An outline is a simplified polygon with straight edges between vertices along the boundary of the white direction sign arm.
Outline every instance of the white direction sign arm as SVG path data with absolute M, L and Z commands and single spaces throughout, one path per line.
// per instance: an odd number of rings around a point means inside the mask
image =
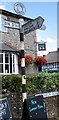
M 14 29 L 20 29 L 18 30 L 23 31 L 24 34 L 27 34 L 31 32 L 32 31 L 36 30 L 37 29 L 41 29 L 39 28 L 43 29 L 40 27 L 42 27 L 44 20 L 44 19 L 40 16 L 35 19 L 28 22 L 21 26 L 21 29 L 20 27 L 20 23 L 18 22 L 11 21 L 5 20 L 5 27 L 6 27 Z
M 37 29 L 40 29 L 44 21 L 44 19 L 40 16 L 35 19 L 30 21 L 23 25 L 22 26 L 24 33 L 24 34 L 28 34 L 28 33 Z
M 19 24 L 21 23 L 12 21 L 5 20 L 5 27 L 11 28 L 14 29 L 20 29 L 20 28 Z

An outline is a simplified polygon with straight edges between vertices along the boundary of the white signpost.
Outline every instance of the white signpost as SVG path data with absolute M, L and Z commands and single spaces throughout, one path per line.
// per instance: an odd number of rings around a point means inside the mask
M 20 29 L 20 26 L 19 22 L 11 21 L 5 20 L 5 27 L 11 28 L 14 29 Z
M 30 21 L 23 25 L 22 26 L 24 34 L 28 34 L 28 33 L 37 29 L 41 29 L 40 28 L 42 25 L 44 21 L 44 19 L 40 16 L 35 19 Z
M 23 104 L 26 98 L 27 99 L 26 85 L 26 80 L 25 67 L 25 61 L 24 52 L 25 54 L 24 49 L 24 35 L 29 33 L 37 29 L 40 29 L 41 27 L 41 30 L 46 30 L 44 29 L 46 28 L 43 24 L 44 20 L 40 15 L 39 17 L 38 17 L 35 19 L 29 21 L 23 25 L 19 25 L 21 24 L 18 22 L 11 21 L 5 20 L 5 27 L 14 29 L 18 29 L 20 34 L 20 47 L 21 45 L 20 52 L 21 64 L 21 68 L 22 82 L 22 94 Z M 24 5 L 21 3 L 17 2 L 16 4 L 15 2 L 14 9 L 15 10 L 17 14 L 21 14 L 25 13 L 25 9 L 26 9 Z M 22 11 L 19 11 L 19 7 L 18 9 L 19 5 L 22 9 Z M 43 28 L 42 26 L 43 25 Z
M 44 21 L 44 19 L 40 16 L 35 19 L 28 22 L 21 26 L 21 29 L 20 27 L 20 23 L 19 22 L 9 21 L 5 20 L 5 27 L 8 27 L 14 29 L 19 29 L 21 31 L 22 30 L 24 34 L 27 34 L 37 29 L 40 29 Z
M 24 35 L 29 33 L 37 29 L 40 29 L 41 28 L 44 21 L 44 19 L 40 16 L 35 19 L 28 22 L 21 26 L 20 27 L 20 23 L 12 21 L 5 20 L 5 27 L 14 29 L 18 29 L 20 34 L 20 42 L 21 46 L 20 50 L 21 48 L 20 53 L 21 63 L 21 67 L 22 81 L 22 93 L 23 103 L 26 98 L 27 100 L 26 86 L 26 81 L 25 68 L 25 63 L 24 50 Z
M 44 20 L 40 15 L 39 17 L 38 17 L 35 19 L 29 21 L 23 25 L 19 25 L 21 24 L 18 22 L 5 20 L 5 27 L 14 29 L 18 29 L 20 34 L 20 42 L 21 46 L 20 50 L 21 48 L 20 52 L 21 64 L 21 68 L 22 82 L 22 89 L 23 103 L 24 101 L 27 97 L 26 90 L 26 81 L 25 68 L 25 63 L 24 50 L 24 35 L 29 33 L 37 29 L 40 29 L 42 27 Z M 21 12 L 21 13 L 24 12 L 24 5 L 20 3 L 16 3 L 14 7 L 15 7 L 15 12 L 16 10 L 17 14 L 21 14 L 19 13 Z M 22 9 L 22 11 L 21 11 L 19 12 L 18 6 L 20 6 Z

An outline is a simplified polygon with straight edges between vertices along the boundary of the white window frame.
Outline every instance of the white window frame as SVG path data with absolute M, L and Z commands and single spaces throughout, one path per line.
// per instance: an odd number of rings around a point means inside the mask
M 10 54 L 7 53 L 8 55 L 8 60 L 9 62 L 7 64 L 4 60 L 5 63 L 4 64 L 9 66 L 9 73 L 10 75 Z M 8 73 L 6 70 L 5 68 L 5 73 Z M 6 53 L 4 54 L 6 55 Z
M 1 64 L 0 62 L 0 65 L 3 65 L 3 73 L 4 71 L 4 58 Z M 0 53 L 0 54 L 4 56 L 4 53 Z M 1 73 L 0 72 L 0 74 L 1 74 Z
M 1 74 L 9 75 L 10 74 L 19 74 L 18 69 L 18 56 L 12 53 L 11 56 L 12 54 L 12 73 L 10 73 L 10 65 L 11 67 L 10 62 L 10 54 L 7 53 L 8 55 L 9 62 L 7 63 L 5 63 L 5 57 L 6 53 L 0 53 L 1 54 L 3 55 L 3 62 L 1 63 L 0 64 L 3 64 L 3 73 L 0 73 Z M 8 73 L 5 69 L 5 66 L 6 64 L 9 65 L 9 70 L 8 68 L 9 72 Z M 15 71 L 13 71 L 13 65 L 15 65 Z M 13 55 L 14 57 L 14 64 L 13 61 Z
M 38 43 L 38 51 L 46 51 L 46 43 Z M 39 50 L 39 48 L 40 48 L 40 49 Z
M 5 27 L 4 31 L 2 28 L 2 26 L 5 24 L 1 22 L 3 22 L 2 19 L 7 20 L 7 16 L 0 14 L 0 31 L 5 32 L 7 32 L 7 28 Z
M 18 74 L 18 60 L 17 55 L 13 54 L 12 55 L 12 73 L 14 74 Z M 14 72 L 13 66 L 14 64 L 15 70 Z M 14 60 L 13 62 L 13 58 L 14 56 Z

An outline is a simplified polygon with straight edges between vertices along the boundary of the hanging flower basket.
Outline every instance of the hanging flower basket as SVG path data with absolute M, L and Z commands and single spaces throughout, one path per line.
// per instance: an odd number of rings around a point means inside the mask
M 33 63 L 33 59 L 32 56 L 28 55 L 25 55 L 25 64 L 28 65 Z M 19 61 L 19 65 L 21 65 L 21 60 L 20 57 L 18 63 Z
M 33 59 L 32 56 L 28 55 L 25 55 L 25 63 L 26 65 L 31 64 L 33 63 Z
M 40 66 L 44 65 L 47 61 L 43 56 L 38 56 L 34 58 L 34 61 L 35 65 Z

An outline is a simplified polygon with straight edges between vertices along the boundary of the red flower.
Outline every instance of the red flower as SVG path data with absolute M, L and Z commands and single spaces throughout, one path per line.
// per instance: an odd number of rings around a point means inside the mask
M 31 64 L 33 63 L 33 59 L 32 56 L 28 55 L 25 55 L 25 63 L 26 65 Z M 18 63 L 19 61 L 19 65 L 21 65 L 21 59 L 19 59 Z
M 34 63 L 39 66 L 44 64 L 48 61 L 42 56 L 38 56 L 34 58 Z
M 33 60 L 32 56 L 29 55 L 25 55 L 25 64 L 32 64 Z
M 21 65 L 21 59 L 19 57 L 18 64 Z

